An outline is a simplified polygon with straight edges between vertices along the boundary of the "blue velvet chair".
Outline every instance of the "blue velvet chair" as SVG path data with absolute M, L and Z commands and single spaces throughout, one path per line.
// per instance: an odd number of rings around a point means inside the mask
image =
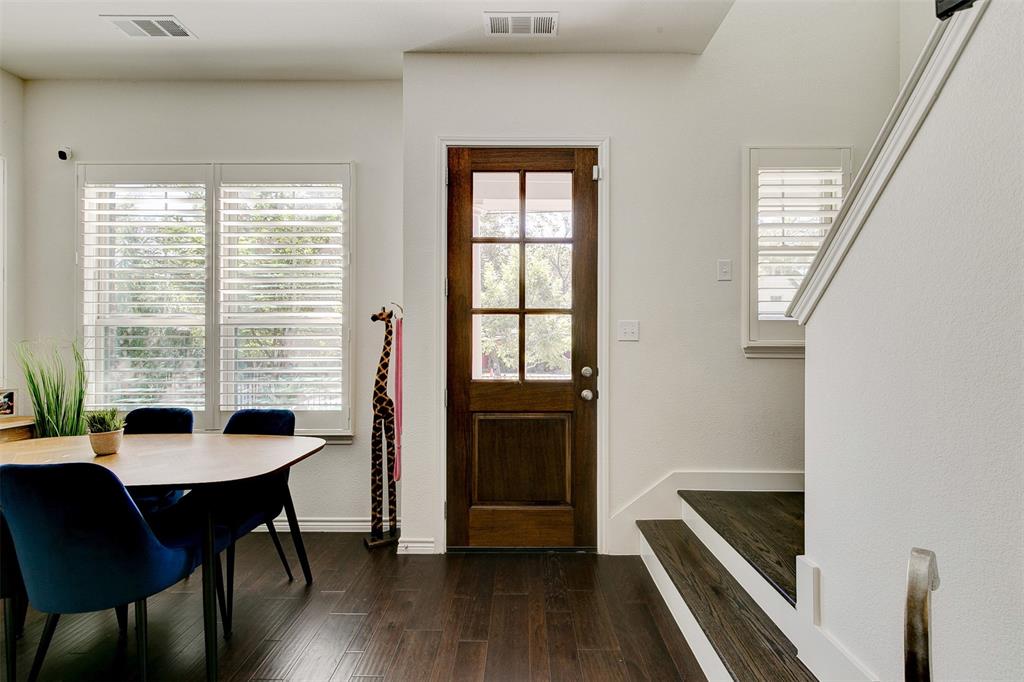
M 193 433 L 193 412 L 189 408 L 171 407 L 146 407 L 133 410 L 125 416 L 125 434 L 152 434 Z M 170 490 L 157 486 L 140 486 L 129 488 L 129 493 L 145 516 L 166 509 L 181 499 L 183 492 L 179 490 Z
M 28 678 L 33 681 L 38 675 L 61 614 L 97 611 L 134 602 L 141 679 L 146 679 L 147 599 L 191 574 L 201 562 L 203 516 L 187 506 L 177 506 L 155 516 L 151 524 L 146 521 L 117 477 L 101 465 L 80 462 L 42 465 L 0 465 L 0 504 L 13 541 L 30 602 L 47 616 L 39 646 Z M 214 545 L 218 551 L 226 547 L 231 538 L 219 532 Z
M 307 584 L 312 584 L 312 575 L 288 485 L 289 469 L 248 480 L 214 486 L 190 493 L 176 506 L 197 504 L 201 507 L 212 506 L 216 525 L 230 534 L 231 542 L 226 551 L 227 588 L 224 595 L 218 564 L 218 589 L 225 639 L 231 636 L 235 541 L 262 525 L 267 528 L 290 581 L 294 578 L 273 522 L 283 509 L 287 517 L 292 538 Z M 232 415 L 223 430 L 226 434 L 294 436 L 295 416 L 290 410 L 274 409 L 243 409 Z
M 289 579 L 294 580 L 291 570 L 273 524 L 274 519 L 284 510 L 288 520 L 293 541 L 307 584 L 312 584 L 312 576 L 301 535 L 288 485 L 289 469 L 233 485 L 237 503 L 223 519 L 229 523 L 235 539 L 242 537 L 261 525 L 266 526 L 274 542 Z M 243 409 L 232 415 L 223 429 L 224 434 L 236 434 L 294 436 L 295 418 L 293 411 L 280 409 Z

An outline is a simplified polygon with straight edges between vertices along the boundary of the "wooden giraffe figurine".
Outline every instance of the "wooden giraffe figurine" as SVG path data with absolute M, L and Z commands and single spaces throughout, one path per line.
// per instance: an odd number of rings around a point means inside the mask
M 397 542 L 395 462 L 395 413 L 394 402 L 388 394 L 389 371 L 393 339 L 393 312 L 383 308 L 371 316 L 372 322 L 383 321 L 385 325 L 384 343 L 376 372 L 373 394 L 373 416 L 371 462 L 371 533 L 364 540 L 368 548 Z M 388 489 L 389 533 L 386 538 L 383 533 L 382 522 L 384 462 L 381 442 L 386 438 Z

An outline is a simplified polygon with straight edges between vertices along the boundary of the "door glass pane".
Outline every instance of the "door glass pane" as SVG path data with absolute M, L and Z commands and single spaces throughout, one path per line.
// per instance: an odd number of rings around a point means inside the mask
M 474 314 L 472 336 L 473 341 L 472 368 L 472 378 L 476 380 L 517 380 L 519 363 L 519 324 L 518 315 L 508 315 Z
M 572 315 L 526 315 L 525 345 L 526 351 L 526 379 L 545 380 L 571 380 Z
M 572 246 L 568 244 L 526 244 L 526 306 L 530 308 L 570 308 L 572 304 Z
M 473 244 L 473 308 L 518 308 L 519 298 L 519 262 L 520 252 L 518 244 Z
M 525 233 L 527 237 L 540 238 L 566 238 L 572 236 L 572 172 L 549 173 L 543 172 L 526 173 L 526 206 Z
M 519 173 L 508 173 L 475 172 L 473 176 L 473 237 L 518 237 L 520 233 L 519 226 Z

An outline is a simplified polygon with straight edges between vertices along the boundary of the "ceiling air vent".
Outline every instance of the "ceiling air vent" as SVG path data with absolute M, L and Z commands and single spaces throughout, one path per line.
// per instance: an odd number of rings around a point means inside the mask
M 486 36 L 530 36 L 553 37 L 557 35 L 558 23 L 558 12 L 535 12 L 531 13 L 513 12 L 484 12 Z
M 186 29 L 178 19 L 169 15 L 101 15 L 130 37 L 151 38 L 162 38 L 167 37 L 180 38 L 195 37 L 192 33 Z

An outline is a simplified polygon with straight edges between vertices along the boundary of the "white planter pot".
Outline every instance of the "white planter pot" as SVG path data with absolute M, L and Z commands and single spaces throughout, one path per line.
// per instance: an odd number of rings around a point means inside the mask
M 111 455 L 117 453 L 120 447 L 124 430 L 121 429 L 116 431 L 89 434 L 90 442 L 92 449 L 97 456 Z

